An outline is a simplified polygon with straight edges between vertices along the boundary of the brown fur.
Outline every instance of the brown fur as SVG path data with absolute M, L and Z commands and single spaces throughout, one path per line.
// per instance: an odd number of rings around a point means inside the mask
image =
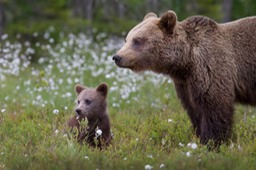
M 106 100 L 108 89 L 107 84 L 103 83 L 96 88 L 89 88 L 79 85 L 75 85 L 75 90 L 78 96 L 77 98 L 76 115 L 68 120 L 67 124 L 71 128 L 78 128 L 78 134 L 77 138 L 79 143 L 85 142 L 92 146 L 96 146 L 95 139 L 95 132 L 98 127 L 102 132 L 101 137 L 98 137 L 97 147 L 108 146 L 110 143 L 112 138 L 110 128 L 110 122 L 109 117 L 107 111 L 107 104 Z M 81 123 L 86 117 L 88 121 L 88 127 L 81 127 Z
M 213 140 L 217 146 L 230 137 L 232 128 L 234 107 L 235 102 L 238 102 L 251 105 L 256 105 L 256 23 L 256 17 L 250 17 L 223 24 L 219 24 L 209 18 L 202 16 L 196 16 L 190 17 L 178 23 L 176 14 L 172 11 L 168 11 L 162 17 L 158 18 L 154 15 L 146 16 L 143 21 L 132 29 L 127 36 L 125 45 L 121 48 L 113 58 L 115 62 L 119 67 L 128 68 L 134 71 L 138 71 L 151 70 L 158 73 L 166 74 L 172 78 L 176 89 L 177 95 L 184 107 L 187 111 L 197 135 L 200 137 L 201 144 L 207 144 L 209 140 Z

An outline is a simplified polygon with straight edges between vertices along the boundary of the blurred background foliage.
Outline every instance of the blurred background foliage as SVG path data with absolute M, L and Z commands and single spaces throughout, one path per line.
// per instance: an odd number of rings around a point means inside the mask
M 142 1 L 134 0 L 0 0 L 0 35 L 7 34 L 11 37 L 19 34 L 23 35 L 22 38 L 31 40 L 31 34 L 43 32 L 50 27 L 57 33 L 61 31 L 64 32 L 85 32 L 89 34 L 97 35 L 97 33 L 104 32 L 110 35 L 121 35 L 126 32 L 142 19 L 147 12 L 151 11 L 160 15 L 169 9 L 174 10 L 177 14 L 178 18 L 180 21 L 191 15 L 204 15 L 212 18 L 219 22 L 225 22 L 247 16 L 256 15 L 256 5 L 255 0 L 140 0 Z

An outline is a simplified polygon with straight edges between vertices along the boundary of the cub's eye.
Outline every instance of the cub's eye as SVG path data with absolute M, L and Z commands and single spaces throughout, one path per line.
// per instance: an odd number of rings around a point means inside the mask
M 89 105 L 93 102 L 91 100 L 87 99 L 85 101 L 86 105 Z
M 77 100 L 77 104 L 80 104 L 80 102 L 81 101 Z

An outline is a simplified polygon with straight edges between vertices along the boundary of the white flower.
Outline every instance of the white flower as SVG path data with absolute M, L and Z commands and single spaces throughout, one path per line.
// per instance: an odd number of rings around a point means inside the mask
M 59 132 L 59 130 L 57 128 L 55 131 L 55 134 L 58 134 Z
M 242 149 L 241 145 L 238 145 L 238 150 L 241 151 Z
M 53 114 L 58 114 L 59 112 L 59 110 L 58 109 L 54 109 L 53 112 Z
M 184 144 L 180 142 L 179 141 L 179 146 L 184 147 Z
M 196 143 L 192 143 L 191 146 L 192 149 L 196 149 L 197 148 L 197 144 Z
M 4 40 L 8 38 L 8 34 L 3 34 L 1 37 L 2 40 Z
M 7 109 L 1 109 L 1 111 L 3 114 L 6 110 Z
M 153 158 L 153 156 L 154 155 L 150 154 L 146 156 L 149 158 Z
M 101 136 L 102 132 L 101 128 L 100 130 L 99 128 L 96 132 L 96 137 Z
M 186 156 L 189 157 L 191 156 L 191 152 L 189 150 L 187 153 L 186 151 Z
M 153 169 L 153 166 L 149 165 L 145 165 L 145 170 L 149 170 Z
M 86 159 L 89 159 L 89 157 L 87 156 L 83 157 Z
M 196 149 L 198 147 L 196 143 L 188 143 L 187 146 L 193 149 Z
M 160 168 L 164 168 L 165 166 L 166 165 L 162 164 L 158 167 Z
M 174 122 L 173 121 L 172 119 L 168 119 L 168 123 L 170 122 Z

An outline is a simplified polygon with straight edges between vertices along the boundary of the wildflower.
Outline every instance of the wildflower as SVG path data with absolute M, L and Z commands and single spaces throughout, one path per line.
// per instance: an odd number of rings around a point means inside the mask
M 168 123 L 170 122 L 174 122 L 173 121 L 172 119 L 168 119 Z
M 192 143 L 191 146 L 192 149 L 196 149 L 197 148 L 197 144 L 196 143 Z
M 145 165 L 145 170 L 149 170 L 153 169 L 153 166 L 149 165 Z
M 8 38 L 8 34 L 3 34 L 1 37 L 2 40 L 4 40 Z
M 34 37 L 38 37 L 39 33 L 38 35 L 38 32 L 34 32 L 33 35 Z
M 189 157 L 191 156 L 191 152 L 189 150 L 187 153 L 186 151 L 186 156 Z
M 150 154 L 146 156 L 149 158 L 153 158 L 153 156 L 154 155 Z
M 58 134 L 59 132 L 59 130 L 57 128 L 55 131 L 55 134 Z
M 17 85 L 16 90 L 19 90 L 20 88 L 20 86 L 18 86 Z
M 242 149 L 241 145 L 238 145 L 238 150 L 241 151 Z
M 54 39 L 52 38 L 50 38 L 49 41 L 50 43 L 54 43 Z
M 123 160 L 127 160 L 126 156 L 125 158 L 124 156 Z
M 48 39 L 50 36 L 49 32 L 46 32 L 43 37 L 45 38 L 43 39 Z
M 159 167 L 160 169 L 165 167 L 164 163 L 163 165 L 162 163 Z
M 184 147 L 184 144 L 180 142 L 179 141 L 179 146 Z
M 196 149 L 197 148 L 197 144 L 195 143 L 188 143 L 187 146 L 193 149 Z
M 58 114 L 59 112 L 59 110 L 58 109 L 54 109 L 53 112 L 53 114 Z
M 89 159 L 89 157 L 87 156 L 83 157 L 86 159 Z
M 102 132 L 102 131 L 103 130 L 99 129 L 97 130 L 95 135 L 97 136 L 95 137 L 101 136 Z
M 40 96 L 39 94 L 36 98 L 36 100 L 41 100 L 42 98 L 41 94 Z
M 1 109 L 1 111 L 3 114 L 6 110 L 7 109 Z

